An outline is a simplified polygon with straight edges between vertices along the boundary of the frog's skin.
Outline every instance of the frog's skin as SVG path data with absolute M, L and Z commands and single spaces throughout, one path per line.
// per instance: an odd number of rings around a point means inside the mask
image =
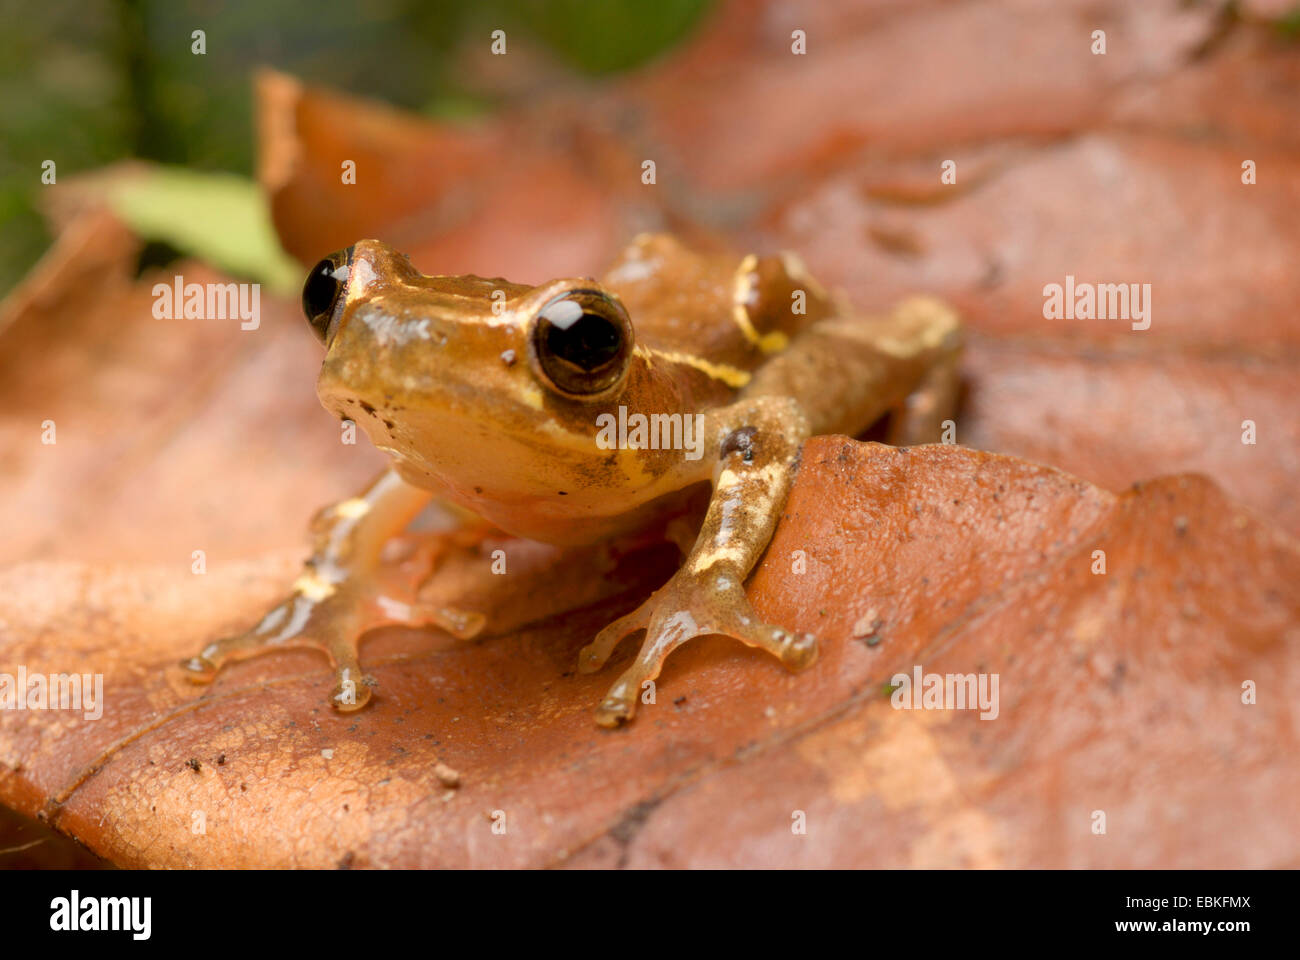
M 666 234 L 638 236 L 600 281 L 572 277 L 530 287 L 492 278 L 421 276 L 403 255 L 375 240 L 362 241 L 316 266 L 304 289 L 304 309 L 327 349 L 317 388 L 326 410 L 360 424 L 393 465 L 360 494 L 319 512 L 313 525 L 315 549 L 289 597 L 246 633 L 213 642 L 183 665 L 202 682 L 229 661 L 291 644 L 325 648 L 336 666 L 335 708 L 357 710 L 370 698 L 356 658 L 360 634 L 382 624 L 435 625 L 463 638 L 481 630 L 485 616 L 384 594 L 380 554 L 436 496 L 464 508 L 509 534 L 576 550 L 621 538 L 672 536 L 685 554 L 680 570 L 636 610 L 608 625 L 579 653 L 582 672 L 600 670 L 624 636 L 646 630 L 643 647 L 596 710 L 596 720 L 610 727 L 632 718 L 643 684 L 657 676 L 667 655 L 692 637 L 720 633 L 769 652 L 792 670 L 807 667 L 817 656 L 817 640 L 758 620 L 742 585 L 763 552 L 784 506 L 806 437 L 828 433 L 857 434 L 891 411 L 891 443 L 932 442 L 955 403 L 960 329 L 954 311 L 932 298 L 908 298 L 882 318 L 857 317 L 811 277 L 793 255 L 765 257 L 699 253 Z M 599 415 L 627 413 L 704 415 L 704 455 L 693 460 L 681 449 L 604 449 L 597 441 Z M 691 508 L 710 483 L 713 489 L 701 524 Z M 683 537 L 683 517 L 695 523 Z

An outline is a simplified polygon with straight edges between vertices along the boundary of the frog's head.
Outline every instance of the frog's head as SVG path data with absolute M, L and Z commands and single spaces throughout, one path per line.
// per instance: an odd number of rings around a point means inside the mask
M 304 313 L 327 350 L 317 389 L 323 405 L 338 417 L 359 423 L 378 447 L 390 455 L 406 481 L 439 491 L 512 532 L 552 540 L 563 539 L 564 525 L 612 519 L 664 492 L 662 480 L 674 466 L 649 462 L 653 458 L 681 459 L 681 452 L 610 450 L 598 443 L 600 414 L 617 413 L 620 403 L 643 409 L 648 396 L 658 409 L 682 409 L 676 389 L 635 353 L 633 326 L 619 298 L 591 279 L 568 279 L 530 286 L 472 276 L 424 276 L 406 258 L 380 241 L 366 240 L 326 258 L 310 271 L 303 292 Z M 589 531 L 574 529 L 574 540 L 587 536 Z

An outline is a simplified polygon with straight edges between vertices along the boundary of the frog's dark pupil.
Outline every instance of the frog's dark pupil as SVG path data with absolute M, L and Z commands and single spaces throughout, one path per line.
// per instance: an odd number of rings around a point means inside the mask
M 311 320 L 331 311 L 342 285 L 335 276 L 336 266 L 329 260 L 322 260 L 313 268 L 303 288 L 302 301 L 305 315 Z
M 547 351 L 586 372 L 592 372 L 606 365 L 620 354 L 621 336 L 617 326 L 604 317 L 597 314 L 585 312 L 566 327 L 551 323 L 545 334 Z
M 632 332 L 620 302 L 598 291 L 576 290 L 557 296 L 542 308 L 532 329 L 530 356 L 544 380 L 553 388 L 572 397 L 593 397 L 616 385 L 626 371 L 632 350 Z
M 317 336 L 323 343 L 327 341 L 332 320 L 349 275 L 354 247 L 349 247 L 322 260 L 309 272 L 302 291 L 302 306 L 309 323 Z

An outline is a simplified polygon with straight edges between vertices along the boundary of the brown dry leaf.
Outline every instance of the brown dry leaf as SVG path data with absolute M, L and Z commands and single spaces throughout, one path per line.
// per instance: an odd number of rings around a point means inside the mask
M 169 560 L 188 570 L 193 550 L 203 549 L 214 564 L 302 542 L 306 522 L 317 507 L 354 489 L 382 467 L 383 457 L 366 444 L 341 445 L 339 423 L 321 409 L 311 389 L 321 352 L 294 303 L 264 296 L 260 329 L 241 332 L 238 320 L 154 320 L 151 287 L 159 278 L 170 283 L 174 272 L 130 280 L 138 242 L 108 214 L 94 211 L 74 223 L 0 312 L 0 375 L 6 406 L 0 429 L 5 496 L 0 501 L 0 530 L 4 531 L 4 562 L 56 557 L 90 561 Z M 227 280 L 199 263 L 180 263 L 173 270 L 194 282 Z M 55 423 L 56 444 L 41 444 L 42 422 Z
M 860 165 L 864 158 L 922 156 L 972 143 L 1060 136 L 1099 122 L 1112 99 L 1134 83 L 1149 83 L 1178 69 L 1214 29 L 1215 9 L 1171 0 L 1134 4 L 1118 0 L 944 4 L 918 4 L 905 0 L 789 4 L 760 0 L 722 3 L 704 32 L 657 70 L 630 79 L 623 94 L 645 118 L 633 133 L 646 156 L 659 155 L 692 183 L 711 191 L 783 192 L 831 169 Z M 1116 46 L 1105 57 L 1091 54 L 1091 32 L 1104 28 Z M 792 31 L 805 31 L 807 54 L 792 55 Z
M 295 651 L 233 665 L 207 690 L 186 685 L 171 666 L 205 640 L 245 625 L 281 594 L 306 551 L 305 524 L 316 507 L 352 492 L 382 461 L 366 443 L 346 447 L 311 392 L 320 351 L 291 304 L 264 296 L 262 325 L 152 319 L 149 276 L 130 280 L 136 242 L 111 216 L 83 210 L 0 316 L 0 532 L 0 672 L 103 672 L 108 703 L 100 721 L 58 712 L 0 714 L 0 802 L 50 821 L 122 866 L 662 865 L 1297 866 L 1299 767 L 1286 695 L 1300 679 L 1300 508 L 1295 503 L 1298 197 L 1289 59 L 1263 32 L 1175 2 L 997 5 L 823 4 L 792 25 L 781 3 L 732 3 L 682 52 L 589 100 L 536 103 L 472 128 L 444 128 L 268 73 L 261 82 L 262 176 L 285 248 L 305 262 L 370 234 L 407 249 L 426 272 L 499 274 L 526 281 L 594 272 L 632 231 L 663 227 L 800 251 L 816 273 L 869 308 L 916 289 L 943 294 L 961 307 L 972 330 L 958 440 L 1071 470 L 951 446 L 898 450 L 831 437 L 810 442 L 789 507 L 750 589 L 761 614 L 823 637 L 822 659 L 801 676 L 725 639 L 697 640 L 668 662 L 654 703 L 625 731 L 600 731 L 589 714 L 633 646 L 597 676 L 575 674 L 576 650 L 672 568 L 659 552 L 565 585 L 577 612 L 457 647 L 435 632 L 384 630 L 362 652 L 379 685 L 370 707 L 346 718 L 324 706 L 331 678 L 320 656 Z M 1041 286 L 1064 278 L 1153 283 L 1152 329 L 1100 321 L 1044 321 Z M 927 671 L 999 675 L 1000 713 L 892 710 L 883 686 L 919 664 Z M 468 547 L 447 558 L 447 589 L 471 580 L 483 556 Z M 1094 22 L 1141 55 L 1087 55 Z M 519 620 L 546 580 L 510 578 Z M 790 57 L 792 28 L 804 28 L 825 55 Z M 952 157 L 961 172 L 952 193 L 936 192 L 937 164 Z M 1259 184 L 1240 184 L 1243 150 L 1260 162 Z M 222 279 L 203 264 L 184 263 L 187 280 Z M 656 188 L 639 182 L 645 157 L 660 165 Z M 1241 420 L 1256 420 L 1260 442 L 1241 444 Z M 58 423 L 58 444 L 39 444 L 44 419 Z M 357 161 L 357 185 L 341 184 L 343 161 Z M 193 550 L 206 551 L 207 575 L 191 574 Z
M 640 189 L 638 162 L 625 155 L 616 138 L 604 136 L 582 122 L 580 109 L 538 105 L 524 114 L 453 127 L 438 126 L 376 104 L 300 85 L 295 79 L 266 70 L 258 82 L 260 156 L 259 177 L 269 196 L 273 218 L 285 248 L 307 265 L 362 238 L 378 237 L 409 254 L 416 266 L 429 273 L 495 275 L 506 270 L 513 281 L 539 283 L 554 277 L 591 275 L 604 266 L 616 246 L 638 231 L 662 225 L 656 192 Z M 343 169 L 347 162 L 355 164 L 355 182 L 344 182 Z
M 578 647 L 626 601 L 472 645 L 434 650 L 411 630 L 374 638 L 365 652 L 379 692 L 366 712 L 345 718 L 324 705 L 331 676 L 310 653 L 283 654 L 234 666 L 201 698 L 167 671 L 197 632 L 270 601 L 291 573 L 291 563 L 233 564 L 202 579 L 159 566 L 18 565 L 0 579 L 6 607 L 5 669 L 103 671 L 110 709 L 94 724 L 50 712 L 7 717 L 0 752 L 10 772 L 0 783 L 5 803 L 46 816 L 116 863 L 131 866 L 377 866 L 895 864 L 899 865 L 1286 866 L 1300 861 L 1294 790 L 1300 786 L 1284 692 L 1295 683 L 1300 551 L 1197 478 L 1166 478 L 1118 498 L 1053 470 L 1006 458 L 943 446 L 899 450 L 827 437 L 811 442 L 786 518 L 752 586 L 761 614 L 822 635 L 824 656 L 807 674 L 789 675 L 765 657 L 718 638 L 695 643 L 669 662 L 656 699 L 627 730 L 608 734 L 589 715 L 611 673 L 583 677 L 572 670 Z M 930 671 L 999 674 L 1000 714 L 894 712 L 880 688 L 915 663 Z M 850 635 L 866 609 L 877 609 L 884 641 L 871 648 Z M 1090 835 L 1092 810 L 1107 811 L 1106 837 Z M 1245 680 L 1259 684 L 1258 705 L 1240 702 Z M 438 764 L 459 772 L 459 789 L 446 789 Z M 790 833 L 795 810 L 807 814 L 808 835 Z M 1094 550 L 1106 551 L 1106 574 L 1094 574 Z M 793 552 L 806 553 L 806 573 L 794 573 Z M 198 811 L 206 832 L 191 832 Z

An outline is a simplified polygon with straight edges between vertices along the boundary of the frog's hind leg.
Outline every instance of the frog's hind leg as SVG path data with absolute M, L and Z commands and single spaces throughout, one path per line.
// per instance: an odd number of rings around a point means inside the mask
M 895 409 L 889 423 L 887 439 L 889 444 L 895 446 L 908 446 L 940 442 L 943 437 L 946 423 L 956 415 L 960 392 L 960 379 L 958 365 L 958 353 L 954 351 L 938 360 L 924 376 L 920 383 Z
M 811 434 L 860 434 L 885 414 L 911 406 L 897 418 L 896 442 L 919 442 L 915 436 L 937 441 L 940 422 L 950 416 L 957 397 L 957 367 L 962 338 L 958 315 L 949 305 L 933 297 L 915 296 L 900 301 L 886 315 L 829 317 L 812 325 L 782 353 L 773 357 L 756 372 L 741 397 L 765 395 L 795 397 L 809 421 Z

